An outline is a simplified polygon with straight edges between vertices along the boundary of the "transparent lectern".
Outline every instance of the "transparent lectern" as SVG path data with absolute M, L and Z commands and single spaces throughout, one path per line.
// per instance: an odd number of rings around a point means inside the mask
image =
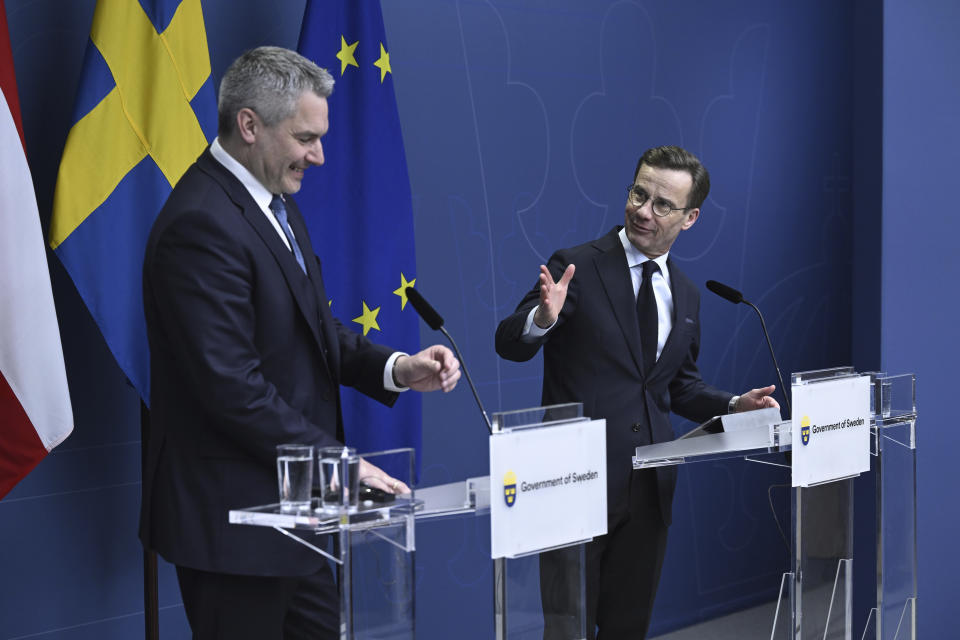
M 493 475 L 419 489 L 386 504 L 366 504 L 325 512 L 315 497 L 310 509 L 285 514 L 278 503 L 229 512 L 229 522 L 241 525 L 266 526 L 322 555 L 336 565 L 341 599 L 341 640 L 374 639 L 413 640 L 416 624 L 414 560 L 416 526 L 438 519 L 491 517 L 491 498 L 505 501 L 508 489 L 503 478 Z M 544 624 L 552 625 L 557 639 L 582 640 L 585 636 L 584 554 L 582 544 L 592 538 L 586 534 L 549 547 L 526 546 L 522 551 L 505 553 L 491 561 L 494 593 L 493 637 L 499 640 L 541 637 Z M 492 414 L 491 450 L 496 449 L 493 439 L 518 436 L 559 440 L 561 430 L 596 428 L 595 422 L 582 417 L 582 404 L 573 404 Z M 414 450 L 401 449 L 362 456 L 413 487 Z M 540 553 L 549 552 L 562 579 L 549 585 L 554 593 L 560 592 L 546 612 L 542 608 Z M 524 477 L 526 467 L 522 462 L 514 470 L 519 477 L 545 492 L 562 488 L 563 478 L 555 486 L 550 479 Z M 577 482 L 581 485 L 602 481 L 605 498 L 605 439 L 601 437 L 603 476 L 593 477 L 587 470 Z M 517 502 L 533 504 L 529 496 L 514 493 Z M 554 517 L 569 520 L 569 511 L 565 509 Z M 596 441 L 596 430 L 586 434 Z M 522 493 L 525 489 L 519 486 L 511 490 Z M 602 519 L 605 533 L 605 501 Z
M 864 406 L 870 406 L 863 445 L 870 450 L 866 459 L 876 478 L 876 566 L 858 566 L 856 570 L 876 574 L 876 605 L 868 612 L 866 629 L 853 629 L 853 551 L 854 505 L 852 480 L 858 473 L 796 487 L 797 463 L 810 441 L 860 426 L 854 417 L 812 424 L 805 414 L 798 419 L 795 405 L 793 420 L 782 421 L 778 411 L 770 409 L 719 417 L 677 440 L 637 448 L 632 465 L 638 469 L 739 457 L 749 462 L 784 466 L 795 477 L 791 497 L 791 570 L 782 576 L 778 599 L 772 611 L 768 629 L 771 640 L 845 639 L 916 640 L 917 566 L 916 507 L 916 429 L 915 380 L 912 374 L 893 376 L 877 373 L 857 374 L 849 367 L 793 374 L 793 403 L 803 390 L 815 405 L 819 388 L 841 381 L 866 378 Z
M 229 523 L 270 527 L 293 542 L 306 546 L 335 564 L 340 597 L 340 640 L 370 638 L 413 639 L 415 626 L 414 552 L 415 546 L 415 511 L 419 499 L 414 489 L 408 496 L 399 496 L 389 503 L 359 502 L 354 508 L 345 505 L 324 508 L 319 498 L 313 498 L 310 508 L 285 513 L 278 503 L 229 511 Z M 368 460 L 413 487 L 414 451 L 409 448 L 362 455 Z

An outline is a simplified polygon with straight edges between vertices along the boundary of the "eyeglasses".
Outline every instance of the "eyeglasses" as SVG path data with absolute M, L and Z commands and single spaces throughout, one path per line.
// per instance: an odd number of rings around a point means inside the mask
M 659 217 L 665 217 L 676 211 L 686 211 L 690 207 L 672 207 L 670 202 L 660 198 L 653 200 L 652 207 L 653 213 Z M 629 186 L 628 200 L 631 205 L 637 207 L 642 207 L 649 200 L 650 196 L 644 189 L 634 184 Z

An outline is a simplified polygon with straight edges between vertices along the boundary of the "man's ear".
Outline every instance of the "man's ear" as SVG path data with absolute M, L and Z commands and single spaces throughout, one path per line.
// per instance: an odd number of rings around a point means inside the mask
M 253 110 L 245 107 L 240 109 L 237 113 L 236 118 L 237 131 L 242 140 L 248 144 L 254 143 L 258 134 L 263 126 L 262 122 Z
M 690 210 L 686 212 L 686 219 L 683 224 L 681 228 L 682 230 L 686 230 L 693 226 L 693 225 L 697 220 L 700 212 L 699 208 L 695 208 Z

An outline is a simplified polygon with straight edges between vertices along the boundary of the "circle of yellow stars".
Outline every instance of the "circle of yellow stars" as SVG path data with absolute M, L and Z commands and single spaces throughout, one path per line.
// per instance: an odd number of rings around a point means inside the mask
M 359 65 L 356 59 L 356 50 L 359 44 L 359 40 L 349 44 L 344 35 L 341 35 L 340 49 L 336 55 L 341 65 L 341 77 L 352 66 L 359 69 Z M 371 329 L 381 331 L 377 318 L 381 309 L 379 306 L 371 309 L 366 300 L 362 300 L 362 311 L 361 315 L 351 320 L 363 327 L 363 336 L 367 335 Z M 380 70 L 380 80 L 383 84 L 387 73 L 392 73 L 389 55 L 381 41 L 379 45 L 380 57 L 372 64 Z M 416 278 L 408 281 L 403 273 L 401 273 L 401 283 L 399 288 L 392 292 L 401 299 L 401 310 L 404 310 L 407 302 L 406 288 L 414 286 Z
M 351 65 L 359 69 L 359 65 L 356 59 L 356 50 L 360 40 L 348 44 L 344 36 L 341 34 L 341 43 L 339 52 L 335 56 L 341 62 L 341 77 Z M 379 45 L 380 57 L 372 64 L 380 70 L 380 81 L 383 83 L 387 73 L 392 73 L 389 54 L 385 49 L 382 41 Z
M 351 321 L 360 324 L 363 328 L 363 335 L 366 336 L 371 329 L 382 331 L 377 320 L 381 307 L 370 308 L 366 300 L 362 300 L 362 314 Z M 403 273 L 401 273 L 401 282 L 400 287 L 392 292 L 401 299 L 401 310 L 404 310 L 408 301 L 407 294 L 407 288 L 413 287 L 417 278 L 408 281 Z

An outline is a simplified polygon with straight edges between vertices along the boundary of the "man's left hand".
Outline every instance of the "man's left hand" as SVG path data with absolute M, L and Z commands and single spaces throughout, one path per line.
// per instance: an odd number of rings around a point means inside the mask
M 740 412 L 771 407 L 779 409 L 780 405 L 771 395 L 775 389 L 775 384 L 761 388 L 753 389 L 741 395 L 736 404 L 736 412 Z
M 394 369 L 394 378 L 397 384 L 422 392 L 438 390 L 449 392 L 454 388 L 461 375 L 460 365 L 450 349 L 441 345 L 433 345 L 412 356 L 401 355 L 396 361 Z
M 391 476 L 378 467 L 361 458 L 359 469 L 359 481 L 371 487 L 385 491 L 392 494 L 406 494 L 410 493 L 410 487 L 400 480 Z

